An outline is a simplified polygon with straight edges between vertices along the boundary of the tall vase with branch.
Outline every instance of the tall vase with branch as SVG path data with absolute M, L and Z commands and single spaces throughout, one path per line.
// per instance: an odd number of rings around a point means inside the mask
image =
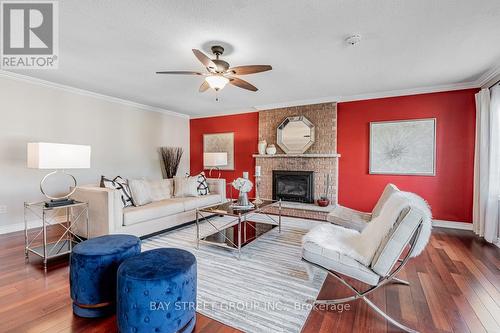
M 163 177 L 166 178 L 173 178 L 177 173 L 179 166 L 183 153 L 183 149 L 179 147 L 160 147 L 159 151 L 160 151 L 162 169 Z

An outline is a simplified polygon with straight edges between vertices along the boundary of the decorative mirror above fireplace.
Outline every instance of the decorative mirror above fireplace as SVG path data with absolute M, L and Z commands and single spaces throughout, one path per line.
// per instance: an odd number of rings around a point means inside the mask
M 311 147 L 315 141 L 315 127 L 305 116 L 295 116 L 293 117 L 288 117 L 277 127 L 277 143 L 284 152 L 288 154 L 301 154 Z

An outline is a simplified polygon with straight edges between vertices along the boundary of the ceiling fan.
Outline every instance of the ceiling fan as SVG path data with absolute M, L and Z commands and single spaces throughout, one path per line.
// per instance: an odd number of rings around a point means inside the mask
M 217 92 L 225 87 L 227 83 L 229 83 L 240 88 L 252 91 L 257 91 L 258 88 L 246 81 L 234 76 L 237 75 L 244 75 L 257 73 L 267 71 L 273 68 L 269 65 L 254 65 L 230 67 L 229 63 L 218 58 L 224 53 L 224 47 L 217 45 L 211 47 L 211 50 L 215 56 L 215 59 L 211 59 L 198 49 L 191 49 L 196 57 L 203 65 L 207 69 L 207 73 L 190 71 L 165 71 L 155 72 L 158 74 L 169 74 L 192 75 L 204 76 L 205 78 L 199 89 L 199 92 L 204 92 L 210 88 L 214 89 Z

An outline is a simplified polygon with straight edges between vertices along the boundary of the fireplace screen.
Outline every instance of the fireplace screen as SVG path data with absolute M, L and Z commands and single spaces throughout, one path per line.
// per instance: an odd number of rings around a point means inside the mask
M 287 171 L 273 170 L 273 199 L 278 200 L 310 203 L 314 203 L 313 182 L 313 171 Z

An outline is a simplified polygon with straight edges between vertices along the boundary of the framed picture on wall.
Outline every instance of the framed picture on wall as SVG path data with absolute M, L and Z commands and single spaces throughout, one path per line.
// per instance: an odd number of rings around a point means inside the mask
M 369 174 L 419 175 L 425 175 L 434 176 L 436 172 L 436 118 L 423 119 L 375 122 L 370 122 L 370 146 L 369 169 Z
M 227 166 L 222 166 L 218 169 L 225 170 L 234 170 L 234 132 L 228 133 L 204 134 L 203 139 L 203 153 L 214 152 L 223 152 L 227 153 Z

